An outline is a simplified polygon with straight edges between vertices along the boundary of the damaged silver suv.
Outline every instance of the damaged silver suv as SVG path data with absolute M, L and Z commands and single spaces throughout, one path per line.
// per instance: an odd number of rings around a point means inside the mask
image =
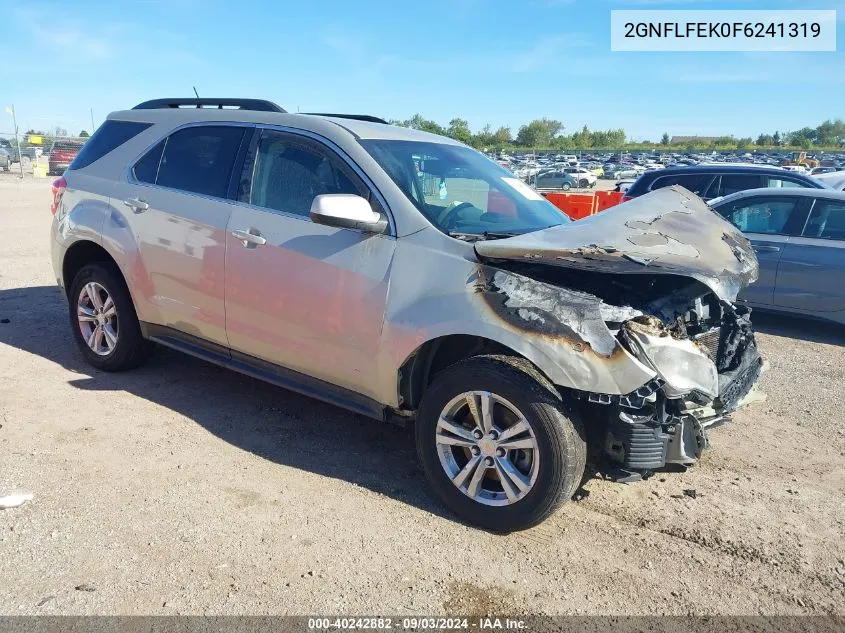
M 525 184 L 474 150 L 449 139 L 393 126 L 370 116 L 291 114 L 264 100 L 155 100 L 109 116 L 53 187 L 52 259 L 57 282 L 67 295 L 72 335 L 89 364 L 108 372 L 136 367 L 158 343 L 383 421 L 414 421 L 420 464 L 437 495 L 459 516 L 493 531 L 510 531 L 539 523 L 574 493 L 583 478 L 589 448 L 621 479 L 637 478 L 669 464 L 692 465 L 707 445 L 707 429 L 722 424 L 750 392 L 762 368 L 747 310 L 733 303 L 738 291 L 757 277 L 757 262 L 747 239 L 699 199 L 682 188 L 665 188 L 574 224 Z

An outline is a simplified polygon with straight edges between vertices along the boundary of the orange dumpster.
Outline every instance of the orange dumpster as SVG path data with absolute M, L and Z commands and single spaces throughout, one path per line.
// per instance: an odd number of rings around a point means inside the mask
M 597 201 L 596 213 L 602 211 L 621 203 L 624 193 L 613 191 L 599 191 L 595 193 Z
M 550 202 L 556 206 L 573 219 L 581 219 L 590 215 L 596 212 L 596 199 L 594 195 L 589 194 L 550 193 L 545 196 Z

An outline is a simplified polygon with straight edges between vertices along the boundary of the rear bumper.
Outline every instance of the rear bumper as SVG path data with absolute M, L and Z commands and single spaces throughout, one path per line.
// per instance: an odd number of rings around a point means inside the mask
M 51 250 L 51 262 L 55 279 L 57 284 L 65 295 L 65 289 L 63 275 L 63 259 L 65 248 L 59 241 L 56 232 L 56 223 L 55 218 L 52 223 L 50 240 Z

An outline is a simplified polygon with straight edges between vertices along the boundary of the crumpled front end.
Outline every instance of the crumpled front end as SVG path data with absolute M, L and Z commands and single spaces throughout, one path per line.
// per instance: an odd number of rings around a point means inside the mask
M 763 361 L 758 351 L 751 326 L 749 309 L 724 302 L 706 304 L 702 301 L 698 306 L 703 315 L 694 309 L 668 326 L 661 320 L 651 316 L 638 317 L 621 325 L 618 335 L 624 347 L 642 362 L 652 368 L 658 376 L 645 388 L 623 397 L 608 398 L 588 393 L 587 401 L 605 405 L 607 425 L 603 440 L 604 453 L 620 469 L 619 478 L 634 479 L 668 464 L 693 465 L 708 445 L 706 431 L 724 423 L 732 412 L 747 399 L 762 371 Z
M 677 187 L 665 188 L 576 223 L 500 240 L 476 242 L 475 250 L 483 263 L 497 267 L 481 287 L 482 295 L 497 317 L 531 335 L 563 371 L 568 382 L 556 382 L 574 391 L 588 409 L 589 425 L 622 478 L 635 478 L 668 464 L 692 465 L 707 445 L 706 430 L 726 422 L 730 413 L 746 400 L 763 368 L 750 323 L 750 308 L 734 305 L 737 292 L 757 278 L 758 264 L 748 239 L 692 193 Z M 589 424 L 597 418 L 606 425 Z

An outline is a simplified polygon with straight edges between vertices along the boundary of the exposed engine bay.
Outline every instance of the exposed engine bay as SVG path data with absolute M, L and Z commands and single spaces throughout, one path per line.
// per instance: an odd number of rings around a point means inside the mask
M 696 462 L 707 444 L 706 430 L 721 425 L 749 395 L 764 366 L 756 346 L 748 307 L 734 304 L 738 290 L 757 278 L 757 262 L 749 242 L 696 196 L 674 186 L 565 227 L 557 227 L 522 236 L 475 244 L 480 260 L 494 266 L 481 266 L 477 287 L 495 316 L 527 333 L 536 333 L 551 350 L 588 414 L 593 440 L 615 467 L 618 480 L 634 480 L 668 464 L 688 466 Z M 584 355 L 574 358 L 571 348 Z
M 603 437 L 598 438 L 605 456 L 615 465 L 615 476 L 626 481 L 636 479 L 668 464 L 687 466 L 694 464 L 708 444 L 705 430 L 722 425 L 751 391 L 761 372 L 762 360 L 757 350 L 750 319 L 750 309 L 721 300 L 703 283 L 678 276 L 621 275 L 570 270 L 539 265 L 502 262 L 499 266 L 542 283 L 590 293 L 600 300 L 608 329 L 622 347 L 655 372 L 656 376 L 643 386 L 627 394 L 578 393 L 579 398 L 591 409 L 589 418 L 604 420 Z

